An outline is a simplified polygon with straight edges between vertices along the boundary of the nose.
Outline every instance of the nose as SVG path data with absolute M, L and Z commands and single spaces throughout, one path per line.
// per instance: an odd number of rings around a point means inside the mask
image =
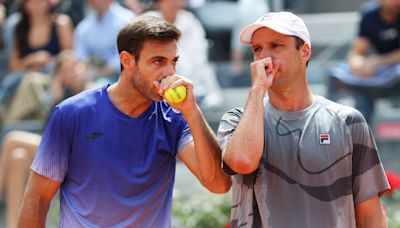
M 161 74 L 163 78 L 167 77 L 168 76 L 174 75 L 176 72 L 176 67 L 172 64 L 165 64 L 163 67 Z
M 260 54 L 259 58 L 263 58 L 272 57 L 272 55 L 270 51 L 266 48 L 263 48 L 260 53 Z
M 165 71 L 166 75 L 172 75 L 176 73 L 176 66 L 172 63 L 170 63 L 166 65 Z

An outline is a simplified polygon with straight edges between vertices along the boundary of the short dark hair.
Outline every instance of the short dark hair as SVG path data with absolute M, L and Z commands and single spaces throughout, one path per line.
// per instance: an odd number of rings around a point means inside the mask
M 150 16 L 138 16 L 134 21 L 130 23 L 120 30 L 117 39 L 117 44 L 119 53 L 126 51 L 130 53 L 134 56 L 136 61 L 140 60 L 139 59 L 141 50 L 145 41 L 157 41 L 161 42 L 178 41 L 182 33 L 172 24 L 162 19 L 156 17 Z
M 306 42 L 302 39 L 296 36 L 293 36 L 295 40 L 295 46 L 297 50 L 300 50 L 300 46 L 301 48 L 305 43 Z M 308 60 L 306 64 L 306 66 L 308 66 L 309 60 Z
M 302 45 L 303 46 L 305 43 L 305 41 L 300 38 L 296 36 L 292 36 L 295 38 L 295 46 L 298 51 Z

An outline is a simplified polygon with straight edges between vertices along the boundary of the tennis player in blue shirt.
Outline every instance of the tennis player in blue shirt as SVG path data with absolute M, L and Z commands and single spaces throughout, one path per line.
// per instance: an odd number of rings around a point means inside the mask
M 178 56 L 178 41 L 181 34 L 176 27 L 160 19 L 152 17 L 140 17 L 120 31 L 117 40 L 122 71 L 118 81 L 114 84 L 81 93 L 57 105 L 48 124 L 31 168 L 32 173 L 27 186 L 17 227 L 44 227 L 50 203 L 56 192 L 60 189 L 60 227 L 171 227 L 171 203 L 177 157 L 182 160 L 207 189 L 215 193 L 225 193 L 230 189 L 231 181 L 221 170 L 221 151 L 214 135 L 198 106 L 193 93 L 193 86 L 191 82 L 175 73 Z M 176 104 L 168 104 L 163 98 L 163 93 L 167 88 L 182 85 L 187 88 L 187 97 L 183 102 Z

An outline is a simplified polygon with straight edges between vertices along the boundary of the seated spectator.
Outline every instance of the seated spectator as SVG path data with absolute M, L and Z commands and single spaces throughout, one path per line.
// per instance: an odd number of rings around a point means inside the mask
M 115 40 L 116 40 L 119 30 L 130 21 L 134 19 L 134 14 L 129 10 L 120 5 L 117 1 L 111 0 L 88 0 L 89 7 L 93 10 L 78 25 L 75 32 L 75 42 L 77 54 L 80 59 L 88 64 L 90 77 L 94 81 L 99 85 L 115 82 L 118 78 L 120 70 L 119 55 Z
M 328 93 L 330 99 L 337 100 L 343 90 L 354 94 L 356 108 L 360 110 L 368 121 L 370 121 L 373 113 L 376 98 L 397 94 L 400 87 L 400 41 L 400 1 L 381 0 L 378 2 L 370 3 L 364 8 L 359 28 L 358 36 L 354 41 L 348 55 L 348 63 L 334 68 L 331 71 L 329 80 Z
M 53 57 L 63 50 L 72 49 L 73 45 L 73 30 L 72 23 L 68 16 L 63 15 L 59 15 L 52 13 L 53 0 L 22 0 L 20 4 L 20 19 L 16 25 L 12 48 L 11 47 L 10 61 L 9 63 L 12 73 L 6 76 L 0 88 L 0 101 L 3 106 L 7 105 L 17 88 L 22 78 L 29 72 L 38 71 L 45 72 L 49 72 L 50 70 Z
M 41 70 L 47 66 L 50 62 L 52 57 L 56 55 L 62 50 L 73 48 L 73 28 L 72 23 L 69 17 L 65 15 L 55 15 L 51 13 L 52 5 L 50 0 L 23 0 L 21 4 L 21 18 L 16 27 L 15 34 L 14 44 L 11 52 L 10 67 L 12 71 L 25 70 Z
M 177 66 L 177 73 L 193 81 L 197 88 L 195 92 L 202 109 L 212 109 L 220 105 L 223 99 L 221 89 L 217 80 L 213 69 L 208 61 L 208 43 L 206 39 L 204 30 L 201 24 L 195 16 L 190 12 L 184 9 L 184 1 L 180 0 L 153 0 L 152 10 L 145 13 L 145 14 L 162 18 L 169 22 L 174 24 L 183 33 L 179 42 L 179 60 Z
M 39 74 L 34 74 L 30 76 L 29 81 L 24 81 L 33 89 L 24 91 L 30 92 L 23 94 L 17 93 L 15 102 L 23 102 L 26 107 L 19 110 L 22 112 L 12 111 L 16 116 L 24 116 L 20 113 L 43 113 L 42 114 L 46 120 L 50 115 L 50 110 L 58 103 L 63 100 L 84 90 L 86 86 L 86 72 L 84 64 L 77 59 L 72 51 L 64 51 L 57 56 L 55 63 L 54 77 L 47 85 L 43 85 L 43 80 L 34 77 L 50 77 Z M 40 136 L 32 133 L 19 131 L 10 131 L 4 138 L 0 153 L 0 198 L 6 196 L 7 221 L 8 227 L 15 227 L 17 219 L 18 210 L 22 199 L 25 186 L 30 171 L 29 167 L 33 159 L 38 145 L 40 141 Z M 47 94 L 43 92 L 45 87 L 50 88 Z M 45 97 L 50 97 L 49 101 L 43 101 Z M 42 90 L 42 94 L 37 92 Z
M 30 120 L 34 119 L 39 120 L 45 120 L 53 106 L 68 97 L 83 91 L 89 85 L 87 81 L 87 72 L 86 67 L 83 63 L 79 61 L 72 50 L 67 50 L 60 53 L 56 58 L 53 75 L 50 77 L 47 75 L 37 72 L 28 74 L 23 80 L 7 110 L 5 111 L 3 119 L 4 122 L 13 122 L 23 120 Z
M 3 30 L 3 37 L 5 45 L 6 51 L 9 55 L 12 45 L 13 47 L 13 38 L 15 31 L 16 24 L 20 21 L 21 15 L 19 11 L 15 9 L 19 1 L 8 0 L 9 4 L 5 4 L 7 7 L 7 17 L 4 23 Z M 64 14 L 68 15 L 71 19 L 74 26 L 83 18 L 84 9 L 84 5 L 81 0 L 62 0 L 64 1 L 56 0 L 49 0 L 52 8 L 52 12 L 55 12 L 59 14 Z

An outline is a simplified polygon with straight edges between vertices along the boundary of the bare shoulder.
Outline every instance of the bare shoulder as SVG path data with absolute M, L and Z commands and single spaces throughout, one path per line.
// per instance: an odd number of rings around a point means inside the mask
M 55 18 L 55 24 L 60 27 L 64 27 L 73 25 L 72 24 L 72 21 L 70 17 L 68 15 L 62 14 L 58 14 Z

